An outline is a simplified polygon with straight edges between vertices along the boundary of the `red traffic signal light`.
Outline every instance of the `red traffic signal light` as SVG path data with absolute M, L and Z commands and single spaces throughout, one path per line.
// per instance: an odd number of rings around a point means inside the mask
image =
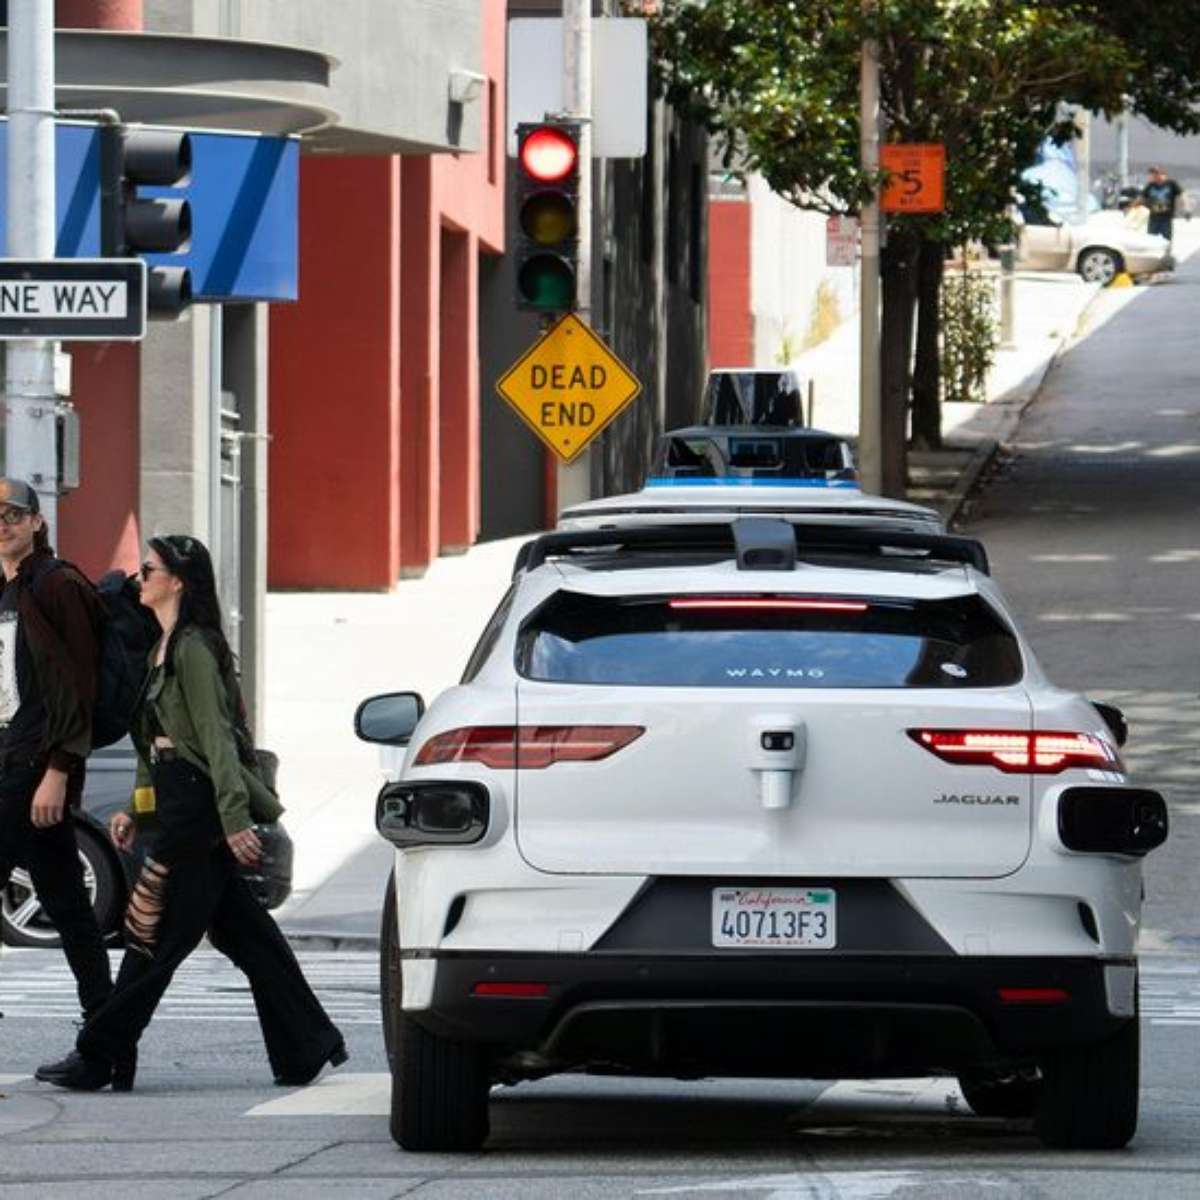
M 577 133 L 573 136 L 560 126 L 550 125 L 533 126 L 520 143 L 520 163 L 522 171 L 532 179 L 545 183 L 561 182 L 573 174 L 578 160 Z
M 516 188 L 518 236 L 515 255 L 516 277 L 515 301 L 518 307 L 544 312 L 565 312 L 575 308 L 578 241 L 579 123 L 570 120 L 519 124 L 517 130 Z

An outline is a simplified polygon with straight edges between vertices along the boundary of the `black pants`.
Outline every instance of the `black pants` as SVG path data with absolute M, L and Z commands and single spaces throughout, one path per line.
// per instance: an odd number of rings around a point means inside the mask
M 0 889 L 7 887 L 13 867 L 26 865 L 39 901 L 60 935 L 65 955 L 75 977 L 80 1004 L 86 1015 L 100 1008 L 112 991 L 110 968 L 103 941 L 87 892 L 75 835 L 75 819 L 68 810 L 60 822 L 45 828 L 33 827 L 29 806 L 45 771 L 43 765 L 22 765 L 0 770 Z
M 1173 222 L 1172 215 L 1168 213 L 1153 213 L 1148 217 L 1147 228 L 1149 234 L 1162 236 L 1171 241 L 1173 234 Z
M 172 835 L 173 850 L 166 883 L 165 904 L 153 957 L 131 951 L 125 954 L 111 999 L 82 1028 L 76 1046 L 86 1056 L 114 1061 L 129 1056 L 150 1020 L 175 971 L 208 932 L 213 945 L 243 971 L 249 979 L 271 1067 L 275 1074 L 300 1072 L 322 1063 L 341 1037 L 308 984 L 291 949 L 272 917 L 262 908 L 237 870 L 236 863 L 224 840 L 202 847 L 198 853 L 180 853 L 178 837 Z M 210 781 L 186 763 L 175 761 L 154 768 L 160 818 L 186 805 L 193 806 L 187 819 L 195 832 L 218 826 Z

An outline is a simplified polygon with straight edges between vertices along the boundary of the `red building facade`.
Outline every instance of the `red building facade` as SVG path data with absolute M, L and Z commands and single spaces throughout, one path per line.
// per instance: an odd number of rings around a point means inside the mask
M 438 554 L 463 551 L 473 543 L 479 530 L 479 255 L 501 253 L 504 247 L 504 85 L 505 15 L 503 0 L 483 0 L 483 73 L 480 152 L 436 156 L 304 157 L 301 162 L 299 303 L 273 307 L 270 320 L 269 584 L 284 588 L 388 590 L 402 576 L 419 575 Z

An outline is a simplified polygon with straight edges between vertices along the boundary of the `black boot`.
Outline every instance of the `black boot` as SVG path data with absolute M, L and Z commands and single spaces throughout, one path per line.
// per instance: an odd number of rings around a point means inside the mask
M 98 1091 L 114 1082 L 114 1064 L 106 1060 L 85 1057 L 76 1049 L 61 1060 L 40 1065 L 35 1072 L 35 1079 L 72 1090 L 87 1091 Z
M 348 1052 L 343 1038 L 339 1035 L 334 1045 L 319 1059 L 313 1064 L 292 1070 L 285 1070 L 276 1075 L 274 1081 L 277 1086 L 299 1087 L 308 1085 L 316 1078 L 327 1064 L 332 1067 L 342 1066 L 348 1059 Z
M 128 1055 L 115 1059 L 113 1063 L 111 1090 L 115 1092 L 127 1092 L 132 1091 L 136 1074 L 138 1059 L 137 1051 L 135 1047 Z

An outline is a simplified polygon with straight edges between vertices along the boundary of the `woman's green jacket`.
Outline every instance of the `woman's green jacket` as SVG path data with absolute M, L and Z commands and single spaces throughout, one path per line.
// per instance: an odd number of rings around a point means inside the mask
M 153 736 L 149 710 L 151 704 L 164 733 L 171 740 L 180 756 L 204 772 L 212 781 L 221 824 L 227 836 L 248 828 L 256 822 L 277 820 L 284 808 L 256 770 L 248 767 L 239 759 L 234 704 L 240 702 L 240 690 L 231 665 L 223 678 L 214 653 L 200 629 L 191 627 L 183 629 L 175 640 L 172 672 L 159 674 L 158 680 L 149 683 L 134 718 L 131 736 L 138 754 L 133 814 L 140 824 L 147 823 L 147 805 L 139 801 L 153 785 L 150 764 L 150 747 Z M 156 644 L 149 657 L 151 673 L 158 649 Z

